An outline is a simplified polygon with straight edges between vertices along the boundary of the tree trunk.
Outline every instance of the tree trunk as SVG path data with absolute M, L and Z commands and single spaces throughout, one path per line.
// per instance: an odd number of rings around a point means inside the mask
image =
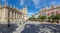
M 59 19 L 57 19 L 57 24 L 59 24 Z

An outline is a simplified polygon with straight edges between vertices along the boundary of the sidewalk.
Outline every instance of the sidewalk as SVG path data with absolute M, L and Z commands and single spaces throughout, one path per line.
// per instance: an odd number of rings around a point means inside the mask
M 25 24 L 56 24 L 60 25 L 60 23 L 54 23 L 44 22 L 40 22 L 30 21 Z

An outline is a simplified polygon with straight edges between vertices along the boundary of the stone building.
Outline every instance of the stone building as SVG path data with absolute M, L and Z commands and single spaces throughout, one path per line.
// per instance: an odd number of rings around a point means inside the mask
M 34 16 L 38 16 L 36 15 L 40 16 L 38 15 L 43 16 L 44 16 L 48 17 L 52 15 L 60 14 L 60 6 L 58 5 L 59 6 L 54 6 L 52 5 L 51 7 L 47 7 L 43 8 L 37 13 L 34 14 Z
M 60 14 L 60 6 L 53 6 L 49 8 L 47 8 L 47 7 L 40 12 L 42 12 L 42 16 L 48 16 L 48 17 L 52 15 Z
M 8 21 L 11 22 L 15 22 L 20 21 L 18 22 L 22 21 L 26 21 L 27 17 L 27 8 L 25 7 L 22 9 L 21 10 L 14 7 L 8 6 L 1 6 L 0 4 L 0 22 L 3 23 L 8 23 Z

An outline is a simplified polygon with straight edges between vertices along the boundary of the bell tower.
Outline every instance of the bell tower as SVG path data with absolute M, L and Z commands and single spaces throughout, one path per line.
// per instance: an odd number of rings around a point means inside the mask
M 27 6 L 25 5 L 24 9 L 23 7 L 24 18 L 26 21 L 27 19 Z
M 26 14 L 27 12 L 27 6 L 25 4 L 25 7 L 23 9 Z
M 51 6 L 52 10 L 54 7 L 54 3 L 52 3 Z

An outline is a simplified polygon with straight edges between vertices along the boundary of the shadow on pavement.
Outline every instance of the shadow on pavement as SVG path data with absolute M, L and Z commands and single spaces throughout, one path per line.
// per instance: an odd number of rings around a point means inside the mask
M 38 32 L 43 33 L 60 33 L 60 25 L 52 24 L 37 24 L 39 25 L 31 24 L 26 24 L 24 30 L 20 33 L 40 33 Z
M 37 27 L 37 26 L 33 24 L 26 24 L 24 30 L 20 33 L 38 33 L 39 28 L 38 30 Z
M 7 24 L 0 24 L 0 33 L 13 33 L 13 31 L 15 31 L 18 26 L 15 24 L 10 24 L 10 26 L 9 28 Z

